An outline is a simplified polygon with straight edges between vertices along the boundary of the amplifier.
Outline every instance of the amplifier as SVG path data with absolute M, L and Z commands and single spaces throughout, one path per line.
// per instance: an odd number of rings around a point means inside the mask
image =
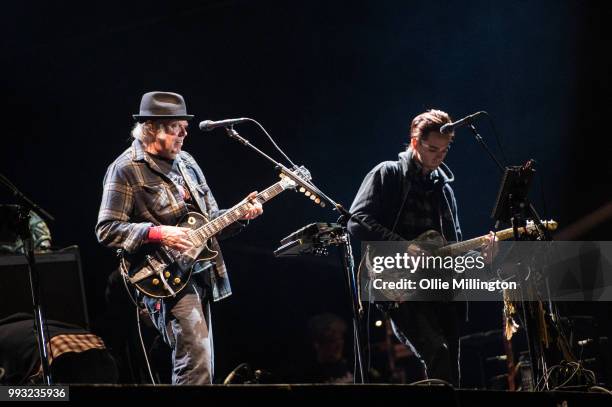
M 35 255 L 40 285 L 40 300 L 43 314 L 46 318 L 74 324 L 89 330 L 89 322 L 78 247 L 75 246 L 61 251 L 39 254 Z M 32 299 L 27 261 L 24 255 L 6 255 L 0 257 L 0 319 L 19 312 L 33 313 Z

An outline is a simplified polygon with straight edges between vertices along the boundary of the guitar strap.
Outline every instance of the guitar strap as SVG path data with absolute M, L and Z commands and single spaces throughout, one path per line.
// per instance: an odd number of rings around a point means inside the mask
M 444 190 L 443 192 L 444 183 L 440 176 L 434 181 L 433 192 L 433 201 L 434 209 L 438 214 L 440 233 L 446 242 L 448 240 L 445 234 L 444 219 L 444 210 L 441 204 L 441 198 L 443 198 Z
M 196 187 L 196 184 L 192 178 L 183 161 L 177 155 L 177 161 L 179 170 L 184 179 L 186 185 L 196 206 L 199 209 L 200 213 L 208 215 L 207 207 L 205 203 L 200 196 Z

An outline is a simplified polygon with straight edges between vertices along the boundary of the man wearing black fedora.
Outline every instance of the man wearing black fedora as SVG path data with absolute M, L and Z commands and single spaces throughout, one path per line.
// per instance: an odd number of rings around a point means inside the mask
M 201 169 L 192 156 L 182 149 L 192 115 L 187 114 L 186 104 L 182 96 L 176 93 L 155 91 L 142 95 L 139 114 L 133 115 L 136 123 L 132 131 L 133 143 L 108 167 L 103 185 L 103 195 L 96 228 L 97 239 L 105 246 L 116 248 L 128 253 L 136 253 L 145 245 L 161 245 L 180 251 L 186 251 L 194 246 L 186 233 L 191 229 L 175 226 L 184 215 L 191 211 L 200 212 L 212 219 L 223 213 L 218 207 Z M 196 264 L 189 286 L 170 299 L 158 299 L 141 294 L 142 301 L 165 342 L 172 348 L 172 384 L 210 384 L 212 380 L 212 337 L 210 331 L 210 301 L 218 301 L 232 294 L 226 269 L 217 239 L 211 238 L 211 249 L 220 252 L 212 261 Z M 252 202 L 242 220 L 254 219 L 263 212 L 261 204 Z M 245 225 L 238 220 L 217 237 L 222 238 L 239 232 Z M 251 200 L 257 195 L 254 191 L 246 199 Z

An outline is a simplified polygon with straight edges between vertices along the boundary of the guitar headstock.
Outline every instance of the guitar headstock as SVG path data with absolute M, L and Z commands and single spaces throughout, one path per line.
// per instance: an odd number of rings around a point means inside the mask
M 279 176 L 281 179 L 279 182 L 280 185 L 284 190 L 289 189 L 295 189 L 297 185 L 296 182 L 282 173 L 280 173 Z
M 319 196 L 318 196 L 312 191 L 305 187 L 301 185 L 298 186 L 296 182 L 288 177 L 284 173 L 280 173 L 281 183 L 284 189 L 291 188 L 296 189 L 307 197 L 316 204 L 322 206 L 320 207 L 325 207 L 325 202 L 323 202 Z M 307 182 L 312 179 L 310 172 L 303 166 L 299 166 L 301 167 L 294 168 L 294 172 L 303 180 Z
M 548 230 L 551 231 L 555 231 L 558 227 L 558 223 L 555 221 L 551 219 L 552 220 L 546 220 L 542 221 L 542 225 Z M 528 220 L 526 227 L 528 231 L 532 231 L 536 230 L 536 226 L 534 222 L 530 220 L 529 222 Z

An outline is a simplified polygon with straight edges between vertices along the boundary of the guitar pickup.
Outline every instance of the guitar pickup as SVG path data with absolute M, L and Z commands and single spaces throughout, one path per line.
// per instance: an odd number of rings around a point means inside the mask
M 167 267 L 166 265 L 160 262 L 155 263 L 154 259 L 150 256 L 148 254 L 145 258 L 148 267 L 144 267 L 138 272 L 133 275 L 129 279 L 131 283 L 137 283 L 155 274 L 156 275 L 162 273 Z

